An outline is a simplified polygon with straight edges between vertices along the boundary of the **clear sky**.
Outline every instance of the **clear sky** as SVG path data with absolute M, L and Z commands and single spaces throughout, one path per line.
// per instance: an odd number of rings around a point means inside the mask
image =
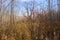
M 37 6 L 39 10 L 40 9 L 42 8 L 46 10 L 47 10 L 48 6 L 48 0 L 34 0 L 39 4 L 41 4 Z M 27 2 L 28 3 L 32 1 L 33 0 L 22 0 L 20 1 L 21 7 L 21 11 L 24 11 L 24 2 Z M 57 0 L 51 0 L 52 9 L 55 10 L 57 9 Z M 20 0 L 18 0 L 18 1 L 19 1 Z M 43 6 L 44 6 L 44 7 L 43 8 Z
M 15 5 L 15 13 L 16 13 L 16 10 L 18 12 L 19 11 L 20 14 L 23 13 L 25 10 L 24 6 L 25 6 L 25 2 L 29 3 L 34 0 L 15 0 L 15 3 L 16 5 Z M 37 4 L 41 4 L 37 6 L 38 9 L 42 9 L 42 8 L 44 9 L 47 10 L 48 7 L 48 0 L 35 0 L 37 2 Z M 56 10 L 57 9 L 57 0 L 51 0 L 52 9 Z M 10 0 L 7 0 L 7 2 L 5 2 L 5 4 L 4 4 L 6 6 L 8 5 L 8 3 L 10 3 Z M 9 5 L 7 9 L 9 9 L 10 7 Z M 9 4 L 10 5 L 10 4 Z M 43 7 L 44 6 L 44 7 Z

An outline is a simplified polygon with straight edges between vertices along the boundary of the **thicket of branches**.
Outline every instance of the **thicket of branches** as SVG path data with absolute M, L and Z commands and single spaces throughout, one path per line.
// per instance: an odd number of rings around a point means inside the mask
M 60 31 L 60 4 L 59 4 L 59 0 L 57 0 L 57 6 L 58 6 L 58 10 L 56 11 L 56 10 L 53 10 L 51 8 L 52 5 L 51 5 L 51 2 L 52 0 L 47 0 L 48 3 L 48 8 L 47 8 L 47 11 L 43 8 L 44 7 L 44 5 L 42 6 L 42 8 L 41 8 L 42 9 L 42 13 L 40 9 L 36 7 L 39 5 L 39 7 L 41 7 L 41 4 L 37 4 L 37 2 L 34 0 L 29 3 L 26 2 L 24 3 L 25 4 L 24 8 L 25 8 L 26 13 L 24 13 L 23 17 L 24 16 L 24 20 L 19 20 L 19 21 L 16 21 L 16 15 L 17 13 L 15 13 L 15 7 L 18 7 L 19 8 L 19 6 L 16 4 L 16 0 L 9 0 L 10 2 L 7 4 L 7 6 L 5 6 L 5 3 L 7 0 L 0 0 L 0 40 L 41 40 L 47 38 L 47 40 L 49 39 L 49 40 L 60 40 L 59 38 L 60 38 L 60 34 L 59 31 Z M 6 15 L 6 18 L 5 18 L 5 15 Z M 25 15 L 25 14 L 27 14 Z M 8 15 L 8 16 L 7 15 Z M 5 18 L 5 19 L 4 18 Z M 7 19 L 7 20 L 6 20 Z

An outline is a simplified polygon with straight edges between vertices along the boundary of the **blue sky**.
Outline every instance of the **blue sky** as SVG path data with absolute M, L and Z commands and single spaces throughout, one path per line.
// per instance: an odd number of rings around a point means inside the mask
M 47 0 L 35 0 L 36 2 L 41 5 L 40 7 L 44 5 L 44 7 L 47 7 L 48 5 Z M 57 6 L 57 0 L 51 0 L 54 2 L 50 4 L 52 4 L 52 9 L 55 9 Z M 33 0 L 21 0 L 20 2 L 21 4 L 22 9 L 24 6 L 24 2 L 28 2 L 28 3 Z M 42 4 L 40 4 L 40 3 L 41 3 Z
M 47 10 L 48 6 L 48 0 L 34 0 L 39 4 L 41 4 L 37 6 L 39 10 L 40 9 L 42 8 L 46 10 Z M 52 0 L 51 3 L 53 11 L 54 10 L 58 9 L 57 8 L 57 0 Z M 20 1 L 21 5 L 21 11 L 24 11 L 24 2 L 27 2 L 28 3 L 32 1 L 33 0 L 22 0 Z M 43 8 L 43 6 L 44 6 L 44 7 Z
M 29 2 L 34 1 L 32 0 L 15 0 L 15 5 L 16 3 L 15 10 L 15 14 L 17 12 L 18 14 L 18 10 L 20 15 L 22 13 L 25 12 L 25 6 L 24 8 L 25 4 L 24 2 L 31 3 Z M 48 6 L 48 0 L 37 0 L 33 0 L 36 1 L 38 5 L 39 4 L 41 4 L 37 6 L 38 9 L 42 9 L 42 8 L 46 10 L 47 10 Z M 57 8 L 57 0 L 52 0 L 52 4 L 51 2 L 52 6 L 52 9 L 56 10 Z M 8 4 L 9 3 L 10 3 L 10 0 L 7 0 L 7 3 L 6 1 L 4 5 L 7 6 Z M 8 10 L 10 7 L 11 6 L 8 6 Z M 10 5 L 11 4 L 9 4 L 9 5 Z M 43 6 L 44 6 L 44 7 L 43 8 Z

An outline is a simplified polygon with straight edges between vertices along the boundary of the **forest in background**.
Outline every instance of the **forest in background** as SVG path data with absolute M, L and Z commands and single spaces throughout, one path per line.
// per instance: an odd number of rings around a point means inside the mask
M 34 1 L 36 0 L 34 0 L 30 3 L 25 2 L 24 5 L 25 3 L 25 9 L 27 9 L 23 11 L 27 11 L 23 13 L 23 17 L 21 17 L 15 14 L 18 14 L 16 13 L 15 13 L 14 9 L 15 11 L 15 6 L 18 6 L 16 5 L 15 4 L 15 0 L 9 0 L 11 1 L 5 8 L 4 3 L 8 0 L 0 0 L 0 40 L 60 40 L 60 0 L 57 0 L 57 9 L 59 10 L 54 9 L 56 10 L 52 10 L 51 8 L 52 4 L 51 6 L 51 1 L 54 1 L 52 0 L 47 0 L 48 4 L 48 6 L 46 7 L 48 7 L 46 11 L 43 7 L 45 6 L 43 4 L 42 8 L 42 12 L 41 10 L 38 10 L 40 9 L 35 7 L 38 5 L 40 5 L 42 4 L 38 4 Z M 7 8 L 10 4 L 10 8 L 9 6 L 10 9 L 7 9 Z M 21 20 L 19 19 L 22 18 Z M 38 6 L 40 7 L 42 6 Z M 8 10 L 9 10 L 9 11 L 8 12 Z M 18 11 L 16 11 L 16 12 L 17 12 Z

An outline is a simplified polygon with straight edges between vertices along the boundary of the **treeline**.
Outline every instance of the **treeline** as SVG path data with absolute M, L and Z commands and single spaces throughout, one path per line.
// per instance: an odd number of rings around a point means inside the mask
M 57 0 L 57 6 L 58 6 L 58 10 L 57 11 L 56 10 L 52 10 L 51 7 L 53 5 L 51 3 L 52 0 L 47 0 L 48 3 L 48 6 L 47 6 L 48 7 L 47 10 L 44 9 L 44 5 L 42 6 L 42 9 L 40 10 L 39 7 L 41 7 L 41 4 L 37 4 L 37 2 L 35 0 L 31 1 L 30 3 L 24 2 L 25 5 L 24 6 L 26 13 L 24 12 L 23 16 L 24 16 L 24 20 L 16 21 L 16 15 L 17 13 L 15 14 L 15 11 L 14 10 L 16 9 L 14 8 L 16 6 L 15 3 L 16 3 L 16 0 L 9 0 L 10 1 L 7 6 L 3 6 L 6 5 L 4 4 L 7 0 L 0 0 L 0 40 L 60 40 L 60 10 L 59 9 L 60 9 L 60 6 L 59 5 L 60 2 L 59 2 L 60 0 Z M 5 18 L 6 20 L 4 21 L 4 15 L 10 15 Z M 7 9 L 7 7 L 11 9 Z M 6 19 L 8 17 L 8 19 Z M 36 7 L 39 6 L 39 7 Z M 41 11 L 41 10 L 43 10 Z M 9 5 L 10 5 L 10 6 Z M 8 11 L 9 10 L 9 11 Z M 6 22 L 5 22 L 6 21 Z

